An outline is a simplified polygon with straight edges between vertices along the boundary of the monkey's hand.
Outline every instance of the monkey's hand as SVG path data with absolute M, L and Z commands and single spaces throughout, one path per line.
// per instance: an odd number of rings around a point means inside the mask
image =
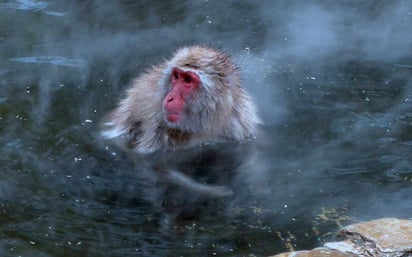
M 224 186 L 219 186 L 203 184 L 196 181 L 180 172 L 173 170 L 169 169 L 162 172 L 163 178 L 168 182 L 184 188 L 194 192 L 206 195 L 213 197 L 225 197 L 233 195 L 233 191 L 231 189 Z

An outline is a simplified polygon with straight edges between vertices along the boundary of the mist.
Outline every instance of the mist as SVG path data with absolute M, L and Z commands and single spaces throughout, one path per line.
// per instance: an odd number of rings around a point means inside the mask
M 195 249 L 200 257 L 211 253 L 266 256 L 286 249 L 284 239 L 274 236 L 276 231 L 284 235 L 290 232 L 296 237 L 292 243 L 298 249 L 318 246 L 320 240 L 327 240 L 327 234 L 338 229 L 335 220 L 319 221 L 318 216 L 326 209 L 332 209 L 347 222 L 392 216 L 411 219 L 412 138 L 411 134 L 412 116 L 412 1 L 285 1 L 129 1 L 56 1 L 8 0 L 0 3 L 0 91 L 0 138 L 3 167 L 0 171 L 0 210 L 15 215 L 0 217 L 9 229 L 1 234 L 0 251 L 7 255 L 14 246 L 21 253 L 52 255 L 93 253 L 99 257 L 108 253 L 134 257 L 136 252 L 153 256 L 186 255 Z M 243 85 L 254 98 L 263 121 L 253 157 L 229 183 L 236 195 L 224 202 L 225 209 L 210 207 L 191 224 L 173 225 L 157 201 L 164 194 L 150 175 L 136 172 L 136 163 L 119 150 L 100 140 L 98 124 L 123 96 L 131 80 L 146 69 L 170 57 L 176 48 L 196 43 L 221 49 L 231 55 L 241 71 Z M 38 248 L 32 249 L 27 241 L 39 238 Z M 321 236 L 314 234 L 313 227 L 319 227 Z M 82 243 L 75 247 L 75 239 Z

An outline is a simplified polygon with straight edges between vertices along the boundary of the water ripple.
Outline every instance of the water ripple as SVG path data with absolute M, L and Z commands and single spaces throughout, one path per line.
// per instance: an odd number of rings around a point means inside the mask
M 86 66 L 86 62 L 84 60 L 80 59 L 73 59 L 65 57 L 59 56 L 33 56 L 29 57 L 22 57 L 12 58 L 9 60 L 24 63 L 48 64 L 52 64 L 62 66 L 78 67 L 82 67 Z
M 2 3 L 0 4 L 0 8 L 14 9 L 28 11 L 38 11 L 46 8 L 50 5 L 48 4 L 50 3 L 42 1 L 22 0 L 16 0 L 18 1 Z

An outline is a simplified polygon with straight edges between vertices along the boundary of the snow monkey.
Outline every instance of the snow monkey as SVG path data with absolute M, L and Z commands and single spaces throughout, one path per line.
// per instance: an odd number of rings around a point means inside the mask
M 147 70 L 133 81 L 124 98 L 119 104 L 108 116 L 103 125 L 102 134 L 105 138 L 117 140 L 124 147 L 131 149 L 137 154 L 160 153 L 164 155 L 193 146 L 219 142 L 227 142 L 236 143 L 249 141 L 255 137 L 257 132 L 257 127 L 260 122 L 255 105 L 249 95 L 241 86 L 239 70 L 228 55 L 221 51 L 202 46 L 192 46 L 178 49 L 170 59 Z M 174 184 L 180 185 L 190 190 L 216 195 L 226 195 L 230 191 L 226 187 L 210 185 L 198 182 L 163 163 L 161 174 Z
M 140 153 L 149 153 L 159 150 L 166 151 L 171 148 L 179 148 L 191 145 L 224 140 L 235 141 L 245 141 L 254 137 L 259 120 L 255 106 L 247 92 L 241 87 L 239 73 L 237 68 L 225 53 L 210 48 L 198 46 L 179 48 L 170 60 L 153 67 L 134 80 L 126 96 L 109 116 L 104 125 L 102 135 L 107 138 L 125 137 L 129 145 L 136 151 Z

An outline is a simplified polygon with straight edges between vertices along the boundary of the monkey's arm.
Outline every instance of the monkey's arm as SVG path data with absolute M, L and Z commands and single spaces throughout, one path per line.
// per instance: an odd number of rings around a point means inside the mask
M 175 170 L 168 169 L 161 172 L 162 179 L 169 183 L 179 186 L 193 192 L 213 197 L 220 197 L 231 196 L 234 192 L 229 188 L 224 186 L 220 186 L 204 184 L 197 182 L 188 176 L 180 172 Z
M 134 80 L 131 86 L 127 91 L 126 97 L 119 103 L 118 107 L 105 117 L 100 130 L 103 137 L 112 141 L 123 149 L 133 149 L 139 152 L 145 153 L 157 150 L 161 147 L 162 135 L 157 132 L 161 126 L 162 119 L 161 115 L 162 89 L 158 82 L 160 75 L 163 66 L 159 65 L 152 68 Z

